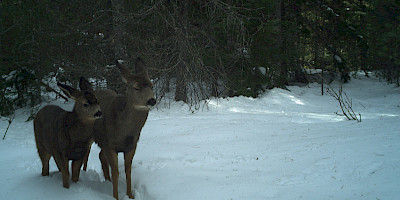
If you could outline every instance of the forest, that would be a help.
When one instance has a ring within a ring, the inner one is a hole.
[[[400,27],[400,0],[394,0],[163,0],[0,0],[0,138],[0,199],[86,199],[189,200],[251,199],[257,200],[329,199],[376,200],[398,199],[400,184]],[[80,171],[80,166],[87,157],[87,164]]]
[[[322,0],[195,0],[191,1],[163,0],[89,0],[85,1],[71,0],[1,0],[0,8],[0,116],[8,116],[21,107],[33,107],[42,102],[47,93],[56,92],[50,83],[53,79],[76,86],[81,75],[91,81],[95,88],[108,88],[124,93],[123,84],[119,77],[118,71],[113,67],[117,59],[123,59],[133,68],[129,63],[140,56],[149,67],[149,74],[155,86],[155,91],[158,102],[165,100],[182,101],[196,108],[200,108],[199,102],[210,97],[251,96],[256,97],[264,91],[275,87],[284,88],[294,83],[318,82],[327,84],[335,78],[345,83],[351,80],[350,71],[363,71],[367,77],[371,71],[385,81],[400,85],[400,26],[400,2],[396,0],[379,1],[375,0],[348,0],[344,1]]]

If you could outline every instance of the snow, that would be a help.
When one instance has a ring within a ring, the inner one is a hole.
[[[3,80],[7,82],[13,80],[11,79],[15,78],[16,74],[17,74],[17,70],[15,70],[11,71],[8,75],[3,75],[2,78],[5,79]]]
[[[342,63],[342,58],[340,56],[336,55],[334,55],[334,57],[338,63]]]
[[[267,71],[268,70],[264,67],[258,67],[258,71],[259,70],[261,74],[265,76]]]
[[[322,73],[322,69],[306,69],[308,68],[304,69],[304,71],[308,74],[317,74]]]
[[[326,11],[329,11],[337,17],[341,16],[337,14],[331,7],[325,5],[321,6],[324,7],[328,10]]]
[[[362,122],[350,121],[333,113],[340,111],[338,104],[330,95],[320,96],[320,84],[310,84],[304,87],[292,86],[288,90],[276,89],[270,90],[257,99],[242,97],[209,100],[208,109],[193,113],[182,103],[172,103],[170,108],[156,108],[151,111],[143,130],[133,162],[132,180],[136,198],[140,200],[245,199],[263,200],[324,199],[362,200],[367,199],[397,199],[400,186],[400,89],[373,79],[359,77],[344,85],[343,89],[353,101],[354,112],[362,114]],[[53,160],[50,161],[50,177],[41,177],[41,163],[37,154],[34,140],[32,122],[24,122],[29,114],[19,110],[5,140],[0,142],[0,199],[39,199],[43,200],[64,199],[112,199],[112,184],[104,179],[98,157],[99,149],[94,143],[89,159],[87,172],[82,171],[79,183],[72,183],[69,189],[62,188],[62,179]],[[127,199],[123,155],[119,154],[119,189],[120,199]],[[0,133],[4,133],[8,123],[0,120]],[[52,102],[71,110],[72,105],[60,102]],[[338,89],[338,84],[334,82],[333,87]]]

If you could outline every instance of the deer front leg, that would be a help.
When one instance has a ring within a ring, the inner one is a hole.
[[[87,171],[87,165],[88,159],[90,152],[90,146],[86,154],[83,158],[83,170],[86,171]]]
[[[118,162],[118,156],[116,151],[109,149],[103,149],[104,156],[109,164],[111,168],[111,178],[113,186],[113,194],[114,198],[118,200],[118,181],[119,177]]]
[[[89,154],[90,154],[91,146],[93,142],[93,140],[89,141],[89,146],[86,154],[83,159],[83,170],[86,171],[87,171],[87,165]]]
[[[68,188],[69,188],[69,173],[68,158],[64,156],[59,155],[61,154],[57,154],[53,156],[56,163],[60,171],[61,171],[63,183],[63,187]]]
[[[109,172],[109,165],[107,161],[107,158],[106,158],[104,153],[102,149],[99,154],[99,159],[100,159],[103,172],[104,176],[106,180],[111,181],[110,175]]]
[[[134,147],[131,151],[127,152],[124,153],[125,166],[125,170],[127,186],[127,194],[129,198],[134,199],[134,195],[132,194],[131,181],[131,176],[132,160],[135,153],[136,147]]]
[[[78,182],[80,174],[80,169],[82,165],[83,161],[82,159],[78,159],[80,160],[76,160],[72,161],[72,181],[76,183],[77,182]]]

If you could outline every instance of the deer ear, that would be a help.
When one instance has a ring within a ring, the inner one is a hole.
[[[137,76],[146,77],[147,79],[148,75],[148,72],[147,67],[143,60],[139,57],[136,59],[135,66],[135,71]]]
[[[132,75],[129,69],[124,65],[122,60],[116,60],[116,65],[118,68],[121,74],[121,79],[122,77],[123,82],[127,83],[129,79]]]
[[[79,86],[81,91],[93,91],[91,84],[83,77],[81,77],[80,80]]]
[[[57,83],[58,87],[62,90],[64,94],[70,98],[75,100],[80,96],[81,96],[82,93],[78,90],[69,86],[62,84],[58,82]]]

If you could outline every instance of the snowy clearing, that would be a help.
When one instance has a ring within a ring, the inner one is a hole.
[[[191,199],[224,200],[266,199],[277,200],[310,199],[355,200],[361,199],[376,200],[397,200],[400,189],[400,88],[372,79],[362,78],[354,79],[342,88],[353,101],[354,112],[362,114],[362,122],[350,121],[334,113],[340,111],[337,101],[328,95],[320,96],[320,85],[314,83],[304,87],[290,86],[290,90],[274,89],[267,92],[259,99],[240,97],[209,101],[208,109],[194,113],[190,112],[187,106],[176,103],[172,104],[170,109],[162,108],[152,110],[142,132],[134,160],[132,176],[136,200],[186,200]],[[19,110],[17,116],[12,124],[5,140],[0,141],[0,199],[43,200],[66,199],[112,199],[112,184],[104,180],[98,156],[99,148],[94,144],[90,155],[87,172],[82,171],[80,181],[76,184],[71,182],[70,190],[63,188],[61,176],[52,158],[50,162],[50,177],[41,177],[41,163],[37,154],[34,138],[32,122],[24,122],[29,115]],[[119,158],[119,189],[120,199],[127,199],[123,157],[120,153]],[[8,123],[0,120],[0,133],[4,134]],[[71,110],[71,104],[66,105],[61,102],[53,102]]]

